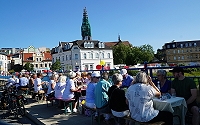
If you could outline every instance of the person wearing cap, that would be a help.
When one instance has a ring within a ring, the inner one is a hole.
[[[134,79],[131,75],[128,74],[126,69],[121,69],[120,73],[123,77],[122,85],[121,88],[128,88],[130,86]]]
[[[169,72],[172,72],[175,79],[172,81],[171,94],[176,93],[176,96],[181,97],[182,97],[186,100],[188,111],[193,114],[192,119],[192,124],[195,125],[199,125],[199,112],[198,105],[196,101],[197,97],[197,88],[195,82],[191,79],[184,76],[184,72],[183,68],[179,67],[175,67],[174,69]]]
[[[115,84],[111,86],[108,91],[109,101],[109,106],[111,109],[111,111],[114,117],[115,121],[117,124],[118,125],[125,125],[125,121],[126,122],[124,118],[123,117],[127,116],[129,113],[129,108],[127,104],[126,103],[125,91],[122,89],[120,89],[120,87],[122,84],[122,82],[123,78],[121,74],[119,74],[117,73],[112,76],[112,82]]]
[[[76,87],[75,85],[76,73],[72,71],[69,73],[69,79],[67,80],[65,90],[64,90],[62,99],[65,100],[69,100],[73,98],[75,99],[74,103],[73,104],[73,112],[76,113],[77,111],[77,104],[80,96],[79,96],[77,91],[81,90],[77,88],[79,87]],[[68,106],[67,111],[67,112],[71,112],[70,108]]]
[[[92,108],[96,108],[95,101],[95,92],[94,94],[95,88],[100,78],[100,73],[96,72],[93,72],[91,76],[91,82],[87,85],[86,94],[86,106]]]
[[[102,76],[101,74],[101,78],[100,80],[97,84],[95,88],[95,103],[97,112],[100,112],[100,114],[103,113],[105,113],[105,119],[107,123],[108,125],[110,121],[109,120],[111,116],[110,115],[111,111],[108,104],[108,98],[109,100],[108,94],[108,90],[111,86],[112,85],[108,82],[109,76],[110,75],[106,72],[103,72]]]

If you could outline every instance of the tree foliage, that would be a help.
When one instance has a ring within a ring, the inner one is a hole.
[[[59,60],[57,59],[55,63],[52,64],[51,69],[51,70],[56,71],[62,70],[61,69],[61,64]]]
[[[114,60],[114,64],[119,64],[134,65],[138,63],[144,63],[144,61],[150,62],[154,57],[154,53],[153,48],[151,45],[147,44],[137,47],[136,46],[134,47],[127,46],[121,43],[119,44],[118,45],[113,47],[113,54]]]
[[[26,70],[29,71],[33,71],[34,69],[34,65],[29,62],[28,62],[22,67]]]

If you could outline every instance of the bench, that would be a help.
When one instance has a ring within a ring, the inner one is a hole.
[[[67,100],[61,99],[64,103],[65,116],[66,115],[68,114],[67,109],[67,104],[69,104],[71,112],[73,111],[73,103],[75,100],[76,99],[71,99]]]
[[[88,107],[84,104],[82,105],[82,109],[87,110],[91,111],[90,112],[91,118],[91,125],[93,125],[93,120],[96,112],[96,108],[92,108]]]
[[[137,121],[133,119],[129,116],[125,117],[124,118],[124,119],[132,122],[136,124],[137,125],[162,125],[166,123],[162,121],[152,123],[140,122]]]

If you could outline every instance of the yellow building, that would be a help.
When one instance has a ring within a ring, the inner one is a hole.
[[[163,50],[165,61],[169,64],[176,64],[180,65],[181,64],[186,66],[189,65],[200,65],[200,40],[188,41],[183,41],[175,42],[173,39],[173,41],[169,43],[165,43],[164,47],[163,45]]]

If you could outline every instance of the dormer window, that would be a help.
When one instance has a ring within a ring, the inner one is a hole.
[[[74,47],[74,49],[78,49],[78,47]]]
[[[105,48],[105,44],[103,42],[99,42],[98,45],[99,48]]]
[[[84,42],[84,48],[88,48],[88,43],[86,42]]]
[[[196,46],[196,43],[194,43],[194,46]]]
[[[174,47],[172,48],[175,48],[175,44],[171,45]]]
[[[92,42],[90,42],[91,48],[94,48],[94,43]]]
[[[186,42],[185,47],[188,47],[188,43],[187,44]]]
[[[192,46],[192,43],[189,43],[189,46]]]

